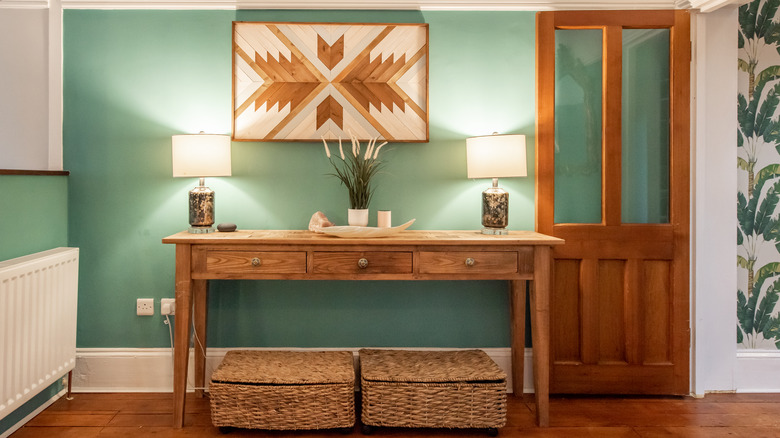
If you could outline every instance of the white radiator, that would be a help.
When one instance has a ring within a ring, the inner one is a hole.
[[[75,363],[79,249],[75,248],[57,248],[0,262],[0,420],[74,368]]]

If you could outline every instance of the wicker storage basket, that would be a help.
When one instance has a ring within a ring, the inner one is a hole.
[[[363,348],[360,353],[362,405],[361,420],[365,426],[464,428],[481,428],[496,429],[506,424],[506,375],[482,350],[435,351],[373,350]]]
[[[355,377],[352,352],[343,351],[313,352],[271,351],[230,351],[212,375],[210,386],[211,417],[214,425],[223,428],[231,427],[257,429],[294,430],[340,428],[352,428],[355,423],[354,390]]]

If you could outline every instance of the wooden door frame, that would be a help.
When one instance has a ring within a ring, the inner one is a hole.
[[[554,149],[541,147],[555,141],[555,57],[544,54],[555,53],[555,29],[605,28],[604,42],[621,38],[620,32],[609,26],[618,26],[624,28],[670,28],[670,122],[669,131],[670,187],[670,225],[659,232],[672,233],[674,245],[673,287],[682,293],[675,293],[673,321],[685,322],[686,336],[674,335],[673,362],[683,364],[674,375],[675,393],[686,394],[690,391],[690,295],[689,291],[690,261],[690,70],[691,59],[690,16],[687,10],[654,10],[650,11],[558,11],[537,13],[536,20],[536,173],[535,213],[536,231],[556,236],[555,230],[566,231],[566,224],[554,224]],[[607,83],[621,82],[622,56],[619,45],[610,45],[613,52],[604,57],[604,93],[602,100],[605,115],[602,119],[602,142],[621,143],[621,92],[608,92]],[[620,190],[612,190],[608,195],[606,187],[621,187],[620,154],[609,155],[603,146],[602,200],[602,223],[587,232],[610,234],[612,225],[620,225]],[[643,227],[638,224],[631,227]]]

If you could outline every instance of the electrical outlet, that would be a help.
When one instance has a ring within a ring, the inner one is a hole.
[[[171,298],[162,298],[161,301],[161,315],[175,315],[175,299]]]
[[[138,298],[137,301],[137,315],[142,316],[150,315],[154,315],[154,299],[150,298]]]

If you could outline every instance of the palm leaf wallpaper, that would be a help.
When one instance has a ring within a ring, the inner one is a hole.
[[[356,137],[361,140],[375,139],[393,141],[428,142],[428,24],[336,24],[314,23],[263,23],[235,22],[233,32],[233,65],[234,139],[254,141],[307,141]]]
[[[738,253],[737,257],[738,277],[737,304],[737,344],[744,349],[780,349],[780,306],[777,301],[780,296],[780,225],[778,203],[780,199],[780,127],[778,105],[780,101],[780,27],[778,10],[780,0],[755,0],[740,7],[738,44],[739,50],[738,140],[738,184],[737,207],[738,231],[737,235]]]

